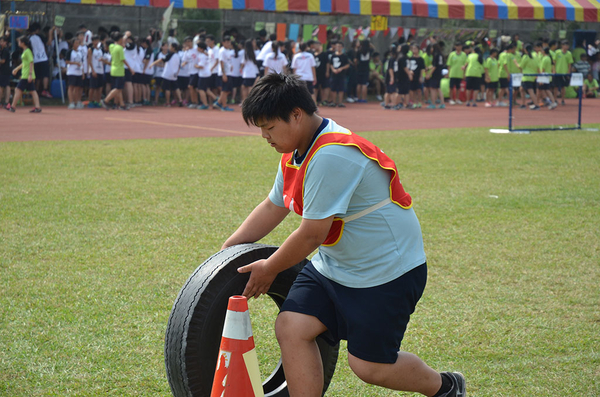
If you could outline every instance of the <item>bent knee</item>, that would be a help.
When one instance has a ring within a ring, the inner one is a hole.
[[[350,354],[348,356],[348,361],[349,365],[352,370],[360,379],[366,383],[376,385],[381,385],[385,380],[384,370],[383,372],[381,366],[386,364],[374,363],[362,360]]]
[[[284,311],[279,314],[275,323],[275,331],[276,337],[279,342],[290,340],[311,340],[316,338],[320,334],[327,330],[326,328],[316,317],[294,312]]]

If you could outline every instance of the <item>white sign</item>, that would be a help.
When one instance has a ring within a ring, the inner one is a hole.
[[[571,76],[570,82],[570,86],[574,86],[579,87],[583,86],[583,74],[581,73],[573,73]]]
[[[550,82],[550,76],[538,76],[537,78],[537,82],[541,84],[549,84]]]
[[[521,85],[523,75],[521,74],[511,74],[512,80],[512,86],[515,87],[520,87]]]

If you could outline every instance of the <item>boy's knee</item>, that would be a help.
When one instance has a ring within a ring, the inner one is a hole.
[[[366,383],[377,385],[381,384],[384,379],[382,379],[383,371],[381,371],[378,365],[357,358],[349,354],[348,357],[348,361],[349,365],[352,370],[360,379]]]

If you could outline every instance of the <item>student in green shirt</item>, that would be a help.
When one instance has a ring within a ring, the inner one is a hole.
[[[539,96],[545,99],[548,105],[549,110],[553,110],[558,106],[553,95],[552,90],[552,78],[548,76],[549,82],[539,83]],[[540,66],[541,73],[550,74],[554,73],[554,63],[550,51],[551,51],[549,47],[544,49],[543,57],[542,55]]]
[[[537,99],[535,89],[536,76],[523,76],[521,88],[522,103],[521,107],[522,109],[526,108],[526,97],[525,93],[528,93],[532,102],[529,107],[532,110],[539,110],[539,106],[537,104]],[[526,44],[523,49],[524,53],[519,64],[523,74],[539,74],[539,66],[535,58],[533,58],[533,46],[530,44]]]
[[[124,106],[123,94],[123,90],[125,82],[125,71],[124,66],[127,66],[133,76],[135,73],[133,69],[125,59],[123,46],[124,42],[124,38],[123,34],[116,32],[113,37],[115,43],[110,46],[109,49],[111,56],[111,68],[110,72],[112,79],[112,85],[113,89],[108,94],[105,99],[100,101],[101,105],[107,110],[109,109],[106,103],[114,99],[116,103],[120,106],[120,109],[127,110],[129,109]]]
[[[23,91],[27,91],[31,94],[34,104],[34,108],[29,113],[41,113],[39,98],[35,88],[35,79],[36,77],[34,68],[32,47],[29,38],[25,36],[22,36],[17,39],[18,45],[22,50],[21,60],[21,64],[13,70],[13,74],[15,77],[20,70],[21,72],[21,77],[15,91],[12,105],[7,105],[6,109],[11,112],[15,112],[17,103],[21,100]]]
[[[484,107],[492,107],[493,98],[498,88],[499,74],[499,67],[498,56],[499,50],[496,48],[492,48],[490,51],[490,56],[486,59],[484,63],[485,75],[485,79],[487,91],[486,97],[487,101]]]
[[[448,68],[448,76],[450,79],[450,85],[451,97],[449,103],[451,105],[462,103],[457,98],[457,94],[460,89],[461,82],[464,78],[464,72],[463,67],[467,61],[467,55],[463,51],[463,46],[460,42],[455,44],[455,51],[452,51],[449,55],[446,63]]]
[[[586,54],[585,46],[585,40],[582,42],[577,42],[575,47],[572,52],[573,61],[575,62],[579,62],[583,54]]]
[[[589,73],[584,81],[583,90],[583,96],[587,98],[597,98],[598,96],[599,85],[598,81],[594,79],[592,73]]]
[[[573,63],[573,58],[571,53],[569,50],[569,46],[568,41],[565,40],[561,42],[561,50],[555,52],[554,60],[555,64],[555,69],[557,74],[569,74],[571,70],[571,66]],[[566,88],[569,84],[569,76],[557,76],[555,79],[555,97],[558,98],[558,94],[560,93],[562,99],[561,104],[565,106],[565,94]]]
[[[500,90],[498,104],[500,106],[508,106],[508,99],[509,77],[511,73],[511,65],[513,69],[515,66],[514,53],[516,48],[514,43],[509,43],[503,52],[501,52],[498,58],[499,76],[499,82]]]
[[[467,60],[467,64],[462,67],[465,71],[467,87],[467,106],[471,106],[476,107],[477,105],[475,101],[476,92],[480,89],[480,81],[482,77],[482,67],[483,59],[480,48],[476,47],[473,52],[468,55]]]

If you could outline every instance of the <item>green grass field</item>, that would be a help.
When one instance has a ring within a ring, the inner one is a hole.
[[[170,394],[163,363],[163,339],[169,313],[178,291],[195,268],[215,251],[270,189],[279,157],[261,138],[254,137],[161,140],[2,143],[0,151],[0,396],[166,396]],[[600,133],[583,131],[543,132],[527,135],[493,135],[483,128],[364,133],[397,162],[403,184],[413,197],[423,231],[430,272],[428,286],[408,329],[403,348],[417,354],[437,370],[459,370],[466,375],[470,396],[600,396]],[[250,303],[254,330],[262,371],[268,370],[279,357],[272,329],[276,310],[266,297]],[[364,384],[348,369],[344,344],[328,396],[382,396],[403,395]],[[298,225],[298,219],[290,216],[265,242],[277,245]]]

